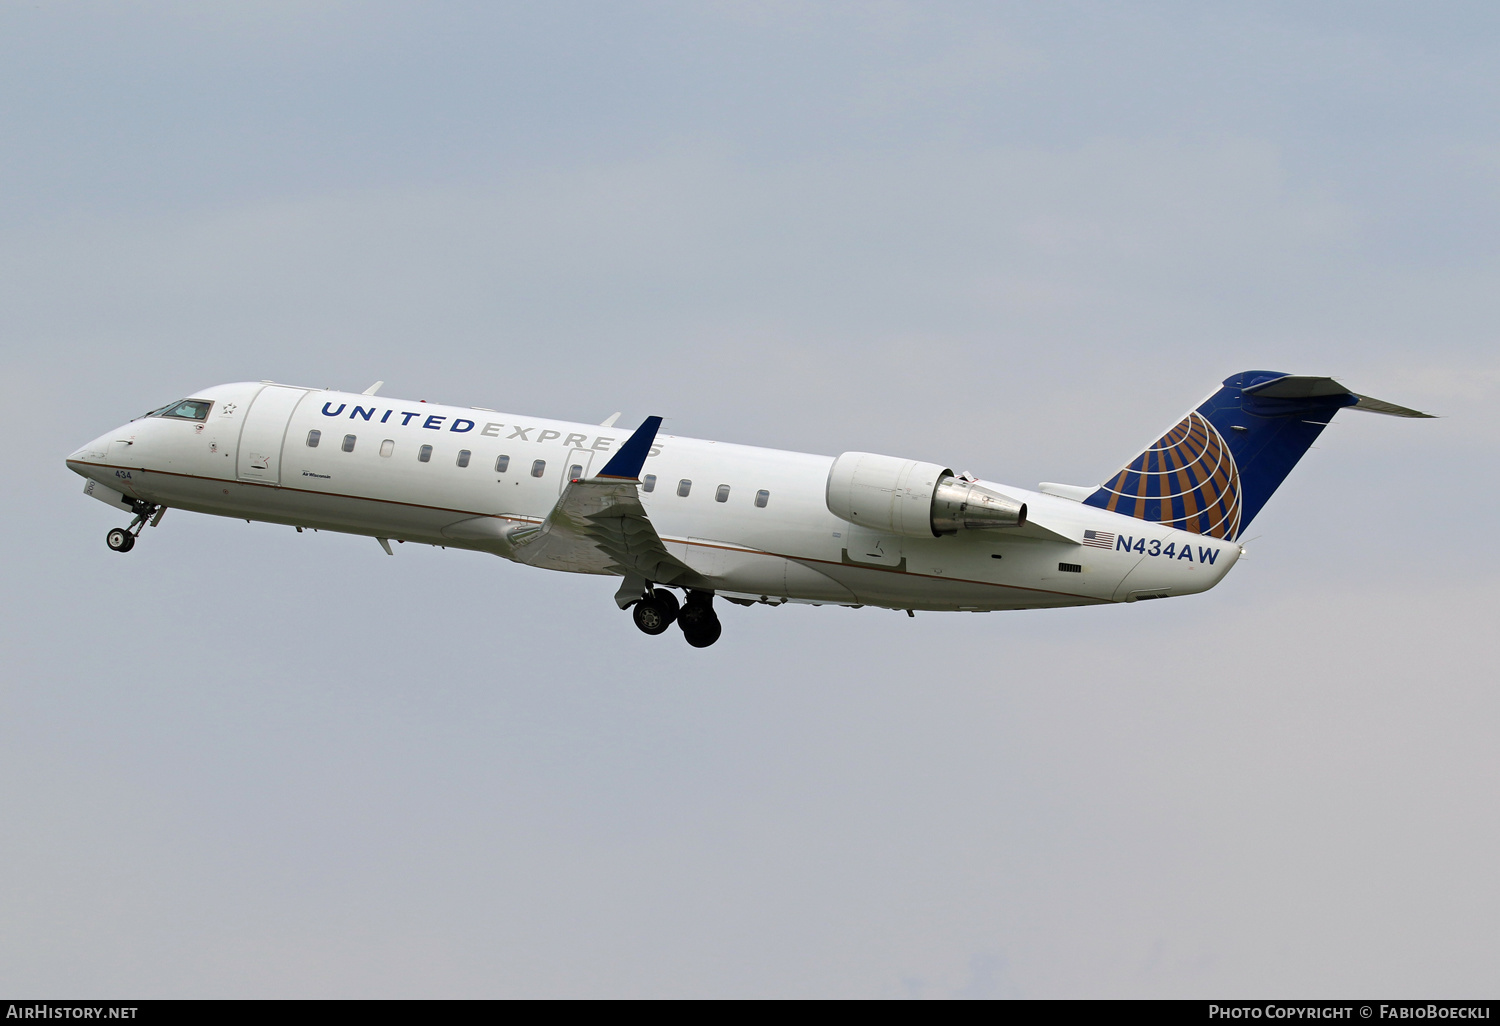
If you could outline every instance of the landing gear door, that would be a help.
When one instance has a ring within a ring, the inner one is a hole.
[[[582,449],[574,449],[569,454],[565,464],[560,489],[565,488],[569,482],[576,478],[588,478],[590,471],[591,459],[593,455],[592,450]]]
[[[846,560],[851,563],[893,567],[900,567],[904,562],[901,540],[898,536],[870,530],[850,523],[844,530]]]
[[[289,422],[300,400],[307,394],[306,390],[268,384],[256,395],[245,417],[238,445],[237,473],[240,480],[279,484],[281,458]]]

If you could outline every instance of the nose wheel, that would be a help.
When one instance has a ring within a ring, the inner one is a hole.
[[[140,533],[149,522],[150,526],[156,526],[161,520],[167,507],[136,501],[134,508],[137,515],[128,528],[114,528],[107,533],[106,540],[108,547],[113,551],[122,553],[128,552],[133,548]]]

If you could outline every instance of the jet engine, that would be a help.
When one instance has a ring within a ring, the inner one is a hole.
[[[978,483],[956,477],[950,469],[934,464],[869,453],[847,452],[838,457],[830,470],[826,492],[826,506],[837,517],[873,530],[914,537],[930,537],[970,530],[1021,526],[1026,522],[1027,506]]]

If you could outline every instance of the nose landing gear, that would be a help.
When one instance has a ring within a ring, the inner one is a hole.
[[[680,607],[677,598],[669,591],[650,588],[642,597],[631,604],[632,618],[636,626],[644,633],[655,636],[664,633],[676,621],[687,641],[694,648],[704,648],[713,644],[721,637],[722,627],[712,605],[714,593],[705,591],[688,591],[685,605]]]
[[[166,506],[137,501],[132,504],[137,516],[127,528],[114,528],[107,533],[106,540],[108,547],[113,551],[124,553],[130,551],[134,546],[137,539],[149,520],[150,527],[159,524],[166,510]]]

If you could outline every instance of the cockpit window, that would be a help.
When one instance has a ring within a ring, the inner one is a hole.
[[[147,415],[201,421],[206,420],[212,405],[210,401],[189,399],[172,403]]]

